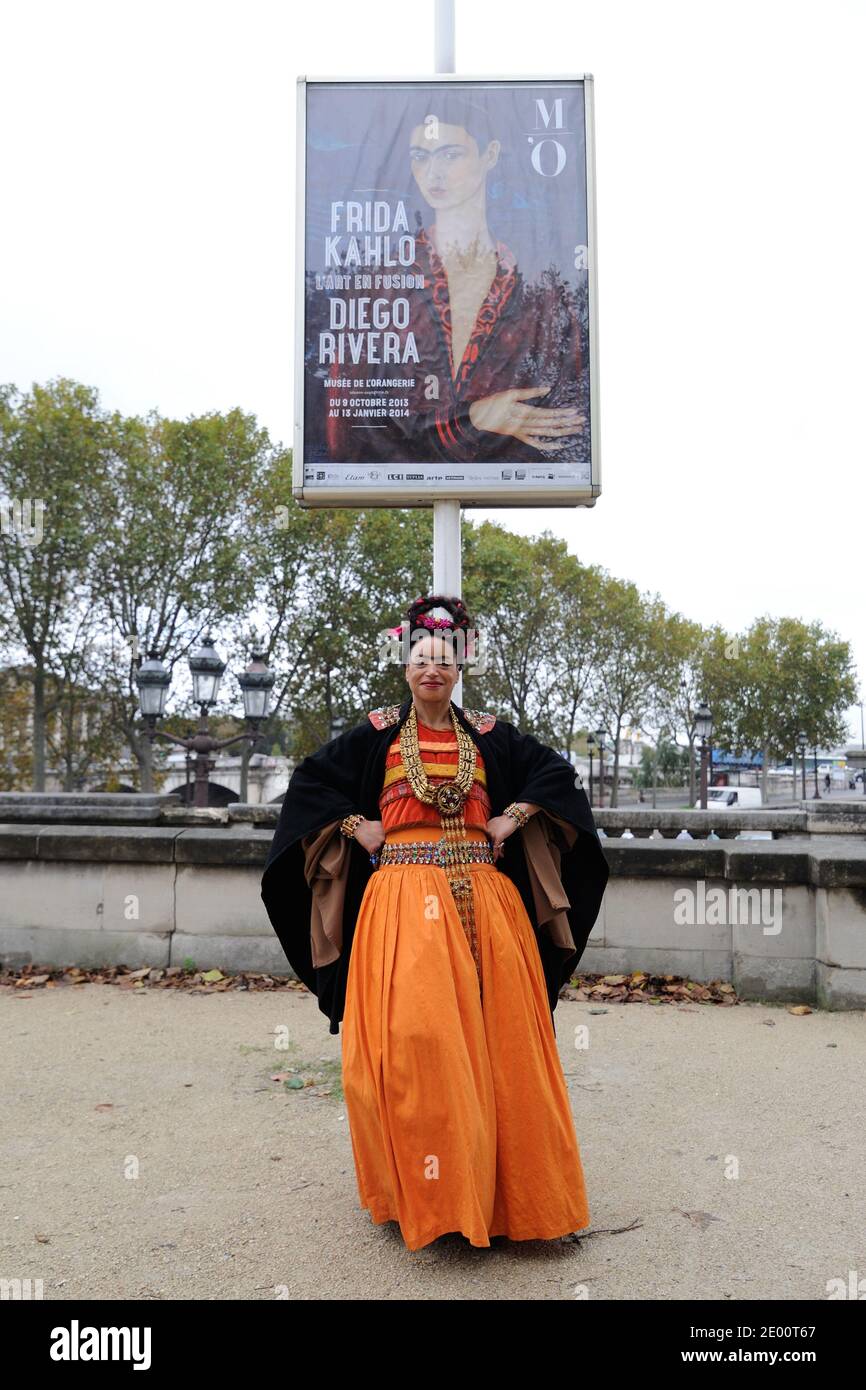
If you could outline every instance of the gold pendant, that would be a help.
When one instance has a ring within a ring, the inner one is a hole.
[[[435,792],[436,804],[441,813],[445,815],[454,815],[463,807],[464,798],[460,790],[451,783],[446,783],[438,787]]]

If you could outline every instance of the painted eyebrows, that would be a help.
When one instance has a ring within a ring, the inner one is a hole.
[[[443,150],[465,150],[467,147],[463,144],[456,143],[448,145],[443,145],[436,147],[436,151]],[[410,145],[410,153],[427,153],[431,152],[429,148],[415,145]]]

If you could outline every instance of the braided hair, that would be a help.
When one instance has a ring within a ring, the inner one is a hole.
[[[419,630],[428,629],[431,634],[440,635],[447,640],[450,632],[461,631],[468,635],[472,626],[472,621],[463,601],[458,596],[434,595],[422,595],[407,606],[406,616],[411,640],[417,640]],[[442,608],[450,615],[450,619],[430,616],[432,609]],[[462,671],[464,663],[458,661],[457,670]],[[465,639],[461,649],[466,650]]]
[[[471,625],[471,620],[464,604],[460,598],[441,595],[424,595],[413,601],[406,610],[406,617],[412,628],[422,625],[418,620],[435,608],[444,608],[451,616],[451,621],[440,620],[444,623],[448,623],[446,630],[453,628],[467,630]]]

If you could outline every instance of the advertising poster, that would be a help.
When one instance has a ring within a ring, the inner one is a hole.
[[[298,344],[294,492],[304,505],[392,505],[446,496],[495,505],[592,505],[599,492],[595,351],[594,216],[590,77],[570,79],[443,79],[299,82]]]

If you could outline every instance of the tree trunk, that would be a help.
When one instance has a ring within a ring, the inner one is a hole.
[[[61,708],[57,712],[57,733],[63,742],[64,754],[63,759],[64,769],[63,790],[69,792],[76,791],[77,758],[76,753],[80,751],[81,739],[81,729],[76,727],[74,701],[71,690],[64,725],[64,715]]]
[[[652,808],[656,810],[657,804],[658,772],[659,767],[660,741],[660,735],[657,739],[655,751],[653,770],[652,801]]]
[[[577,756],[574,746],[575,724],[576,720],[574,712],[572,711],[567,732],[567,758],[570,762],[574,757],[575,761]]]
[[[614,756],[612,782],[610,805],[611,809],[616,808],[618,804],[619,757],[620,755],[620,739],[622,724],[621,719],[618,719],[615,731],[614,740]]]
[[[46,779],[45,756],[45,670],[40,657],[34,665],[32,721],[33,757],[33,789],[37,792],[44,792]]]

